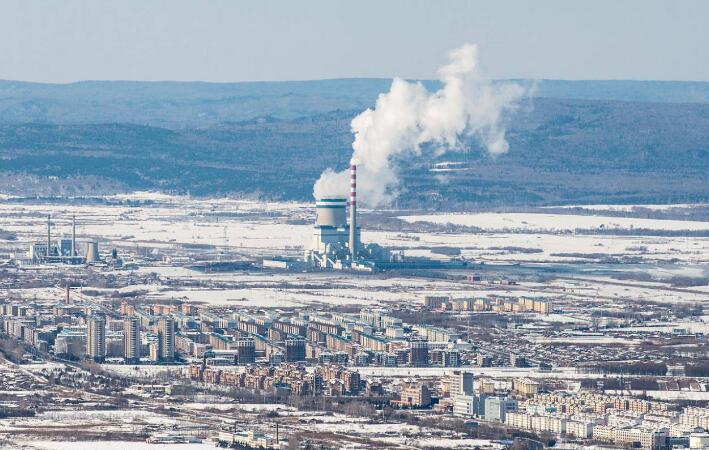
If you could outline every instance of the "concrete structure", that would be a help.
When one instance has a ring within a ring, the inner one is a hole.
[[[85,262],[90,263],[99,262],[100,260],[98,245],[98,242],[94,241],[89,241],[86,245]]]
[[[220,431],[217,438],[218,441],[225,446],[244,448],[275,448],[278,443],[277,440],[268,435],[252,431],[235,433]]]
[[[360,231],[357,225],[356,184],[356,165],[351,165],[351,171],[349,224],[345,223],[347,201],[340,197],[328,197],[318,198],[316,202],[316,209],[317,213],[311,246],[304,254],[304,263],[312,267],[327,269],[347,269],[371,272],[375,270],[378,264],[392,264],[392,255],[388,250],[376,244],[362,245],[360,239]]]
[[[485,407],[484,416],[485,420],[492,421],[505,422],[506,414],[509,412],[513,412],[517,410],[517,401],[503,397],[486,397],[484,403],[484,409]]]
[[[472,395],[459,395],[453,396],[452,391],[451,394],[453,397],[453,414],[458,417],[471,417],[474,415],[473,408],[475,397]]]
[[[323,227],[333,227],[338,228],[347,226],[346,206],[348,202],[343,198],[323,198],[316,201],[316,226]]]
[[[327,197],[316,200],[316,221],[313,231],[313,240],[310,248],[305,254],[306,263],[322,268],[332,268],[341,269],[351,267],[351,262],[348,241],[350,234],[350,228],[346,221],[346,199],[335,197]]]
[[[450,396],[472,396],[474,393],[474,375],[472,372],[461,370],[454,370],[451,375],[450,382]]]
[[[88,319],[87,338],[87,356],[97,362],[102,362],[105,360],[106,352],[106,325],[105,318],[101,316],[93,316]]]
[[[709,433],[694,433],[689,436],[689,445],[691,449],[704,449],[709,448]]]
[[[593,438],[599,440],[610,441],[617,445],[625,446],[629,445],[646,449],[659,450],[665,448],[668,434],[667,430],[655,430],[630,427],[619,428],[611,426],[595,426],[593,432]]]
[[[54,242],[52,240],[52,227],[51,216],[47,215],[47,229],[46,240],[36,242],[30,245],[28,253],[29,258],[33,264],[42,263],[81,264],[85,262],[84,256],[78,256],[76,240],[75,223],[75,219],[72,217],[72,231],[71,238],[60,239]]]
[[[247,364],[253,364],[256,359],[255,340],[250,337],[242,337],[236,341],[237,351],[238,349],[237,360],[238,364],[244,365]]]
[[[532,397],[538,393],[539,393],[540,383],[536,381],[532,380],[528,378],[522,379],[513,379],[513,388],[515,392],[523,396],[528,397]]]
[[[87,336],[86,327],[82,326],[67,326],[62,329],[61,333],[58,334],[55,340],[55,352],[57,355],[68,356],[75,358],[82,358],[86,355],[87,345]]]
[[[424,383],[406,383],[402,389],[400,405],[404,407],[426,407],[431,405],[431,396],[429,388]]]
[[[305,341],[303,337],[297,336],[290,336],[285,341],[285,362],[296,362],[305,360]]]
[[[510,353],[510,365],[513,367],[521,368],[529,366],[527,364],[526,358],[522,356],[520,356],[514,353]]]
[[[167,316],[159,319],[158,324],[158,353],[157,358],[161,361],[167,361],[165,362],[173,361],[175,357],[175,345],[174,322],[172,317]]]
[[[29,251],[29,257],[32,261],[36,263],[42,261],[46,258],[48,250],[47,244],[42,242],[36,242],[30,246]]]
[[[426,295],[423,299],[423,305],[428,308],[435,309],[442,308],[444,304],[450,302],[450,296],[444,296]]]
[[[140,325],[138,317],[129,317],[124,320],[124,358],[127,363],[138,363],[140,359],[140,350],[141,346],[140,331]]]
[[[420,338],[412,338],[410,342],[410,352],[409,365],[413,367],[424,367],[429,365],[428,343],[425,338]]]
[[[59,256],[66,257],[70,257],[72,252],[71,247],[72,249],[72,243],[71,239],[62,239],[59,241],[58,252]]]

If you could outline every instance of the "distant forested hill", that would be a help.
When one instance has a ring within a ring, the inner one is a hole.
[[[348,122],[361,110],[373,104],[378,94],[388,89],[389,79],[357,79],[302,82],[216,84],[204,83],[85,82],[66,85],[51,85],[0,81],[0,192],[62,195],[100,193],[121,190],[154,189],[198,195],[257,195],[265,198],[305,200],[311,198],[312,183],[326,166],[345,167],[352,139]],[[664,202],[709,201],[709,83],[622,81],[543,81],[536,83],[536,95],[529,108],[509,120],[510,153],[492,160],[471,142],[469,152],[446,154],[434,161],[409,163],[403,172],[405,194],[399,206],[453,208],[475,205],[540,204],[571,202]],[[461,170],[442,172],[431,171],[433,162],[457,161]]]
[[[52,123],[56,124],[127,123],[173,128],[197,127],[220,123],[247,120],[261,115],[288,119],[338,110],[360,110],[373,104],[378,94],[389,89],[390,79],[337,79],[316,81],[232,83],[91,81],[66,84],[40,84],[0,80],[0,123]],[[547,98],[675,103],[709,103],[709,82],[625,81],[601,81],[515,80],[527,86],[533,86],[537,96]],[[428,87],[435,88],[438,83],[434,81],[423,81]]]

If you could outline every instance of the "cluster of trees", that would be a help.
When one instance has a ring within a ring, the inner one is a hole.
[[[598,370],[602,373],[611,374],[646,375],[664,376],[667,371],[666,363],[633,361],[627,362],[598,362],[588,367]]]

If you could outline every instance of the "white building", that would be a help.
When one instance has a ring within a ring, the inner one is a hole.
[[[453,414],[458,417],[473,417],[473,412],[474,396],[459,395],[453,397]]]
[[[87,334],[87,353],[88,357],[98,362],[105,360],[106,354],[106,322],[104,317],[99,316],[89,317],[87,324],[88,325]]]

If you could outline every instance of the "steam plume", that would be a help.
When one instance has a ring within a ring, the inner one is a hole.
[[[492,83],[481,75],[478,66],[478,47],[468,44],[449,52],[449,64],[440,68],[438,74],[443,86],[438,91],[430,92],[419,82],[411,82],[398,78],[394,78],[389,92],[380,94],[373,109],[366,109],[351,121],[351,129],[354,136],[352,161],[358,165],[358,197],[364,204],[374,207],[391,202],[399,194],[399,181],[396,164],[402,158],[422,156],[422,144],[438,153],[462,149],[461,137],[473,137],[478,139],[492,156],[507,152],[509,147],[502,122],[505,113],[515,108],[518,101],[525,93],[520,85],[513,83]],[[335,195],[347,197],[348,172],[326,169],[314,186],[315,198]]]

